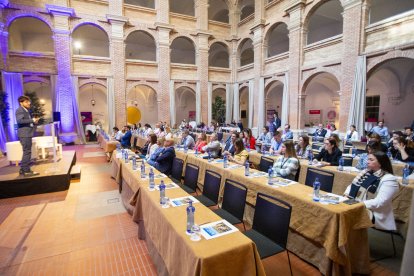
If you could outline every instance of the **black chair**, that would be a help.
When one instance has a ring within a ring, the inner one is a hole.
[[[269,168],[269,167],[273,166],[274,162],[275,161],[271,158],[263,156],[262,155],[260,161],[259,166],[259,170],[264,172],[268,172]]]
[[[396,248],[395,244],[394,235],[399,236],[402,238],[403,238],[401,234],[394,230],[387,230],[379,229],[375,227],[372,227],[372,229],[386,234],[390,234],[391,238],[391,241],[393,249],[393,253],[392,255],[388,255],[376,258],[371,260],[372,262],[376,262],[382,260],[396,257]]]
[[[203,190],[201,195],[196,196],[196,197],[201,203],[207,207],[213,206],[218,204],[218,200],[220,188],[221,180],[221,175],[217,173],[210,170],[206,170],[205,173]]]
[[[223,138],[223,132],[219,132],[217,133],[218,141],[220,141],[221,142]]]
[[[193,164],[191,164],[187,163],[186,166],[184,180],[183,186],[182,184],[181,188],[182,188],[188,193],[197,193],[197,187],[199,171],[199,167]]]
[[[318,151],[319,152],[320,151],[322,146],[323,146],[323,144],[317,143],[313,143],[312,146],[312,150]]]
[[[243,223],[244,230],[246,228],[243,219],[245,207],[247,192],[247,187],[240,183],[227,179],[225,183],[223,198],[221,209],[214,210],[215,213],[232,224],[236,224]]]
[[[253,240],[257,247],[261,259],[263,259],[277,254],[286,251],[288,258],[290,271],[292,276],[291,262],[290,261],[289,252],[286,248],[287,241],[292,208],[288,203],[270,196],[258,192],[253,221],[252,229],[243,233],[252,240]]]
[[[353,157],[343,156],[342,157],[344,161],[344,166],[352,166],[353,162]]]
[[[301,167],[299,164],[299,167],[297,171],[295,176],[294,181],[298,182],[299,180]]]
[[[183,170],[184,161],[183,160],[176,157],[173,160],[171,175],[171,179],[174,180],[172,181],[178,184],[181,184],[181,182]]]
[[[332,192],[332,190],[334,179],[334,173],[328,172],[326,171],[313,168],[308,168],[306,176],[305,185],[312,187],[316,177],[318,177],[321,184],[320,190],[327,192]]]

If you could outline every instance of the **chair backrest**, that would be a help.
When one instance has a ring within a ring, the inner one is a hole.
[[[234,216],[241,220],[243,220],[246,199],[247,193],[247,187],[242,184],[232,180],[226,179],[223,196],[222,209],[223,209],[230,213]]]
[[[220,141],[221,142],[223,138],[223,132],[219,132],[217,133],[218,141]]]
[[[173,160],[172,168],[171,172],[171,176],[174,180],[178,181],[182,182],[181,181],[183,170],[184,161],[183,160],[176,157]]]
[[[218,203],[218,198],[220,189],[221,179],[221,175],[217,173],[210,170],[206,170],[205,173],[203,190],[202,194],[211,200],[216,204]]]
[[[334,173],[323,170],[321,170],[313,168],[308,168],[306,176],[305,185],[310,186],[312,187],[316,177],[318,177],[321,184],[320,190],[327,192],[332,192],[332,190],[334,179]]]
[[[352,166],[353,161],[353,157],[346,156],[342,156],[342,157],[344,161],[344,166]]]
[[[193,164],[187,163],[186,166],[185,174],[184,179],[184,185],[194,190],[196,190],[198,181],[199,169],[199,167]]]
[[[320,151],[322,146],[323,146],[323,144],[317,143],[313,143],[312,145],[312,149],[318,151]]]
[[[300,164],[299,166],[295,176],[294,181],[298,182],[299,180],[300,172],[301,168]]]
[[[286,249],[291,213],[292,209],[291,205],[283,201],[273,197],[260,193],[258,193],[256,202],[255,211],[252,228],[270,239],[285,249]]]
[[[273,166],[274,162],[274,159],[268,157],[262,156],[261,157],[259,165],[259,170],[264,172],[268,172],[270,166]]]

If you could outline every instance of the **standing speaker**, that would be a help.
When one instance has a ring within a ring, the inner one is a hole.
[[[61,120],[61,116],[60,112],[53,112],[53,121],[56,122],[60,122]]]

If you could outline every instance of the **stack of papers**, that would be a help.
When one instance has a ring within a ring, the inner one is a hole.
[[[198,203],[199,201],[195,198],[192,196],[187,196],[178,198],[170,199],[171,204],[173,207],[177,207],[185,205],[188,205],[189,201],[192,201],[194,203]]]
[[[251,172],[249,176],[248,177],[248,178],[252,178],[261,177],[267,176],[267,173],[259,171],[257,172]]]
[[[332,193],[328,193],[326,194],[320,195],[320,202],[323,204],[339,204],[339,203],[344,201],[348,199],[348,198],[338,195]]]
[[[297,183],[293,181],[288,179],[278,178],[274,178],[271,183],[273,184],[271,185],[285,186],[287,186],[292,185]]]
[[[237,228],[225,220],[221,220],[219,221],[218,221],[206,224],[200,226],[201,232],[201,234],[204,238],[208,240],[239,231]]]

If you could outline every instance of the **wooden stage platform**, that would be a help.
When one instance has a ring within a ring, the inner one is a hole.
[[[6,198],[44,193],[54,192],[67,190],[69,188],[71,177],[70,173],[72,168],[76,162],[76,151],[63,151],[62,157],[55,165],[52,158],[44,161],[37,161],[31,168],[32,170],[41,173],[37,176],[31,177],[25,177],[19,174],[20,167],[12,165],[0,168],[0,198]]]

